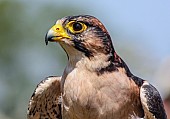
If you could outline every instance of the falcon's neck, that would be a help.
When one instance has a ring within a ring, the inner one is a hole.
[[[109,57],[111,56],[100,53],[93,55],[95,56],[90,57],[90,58],[86,56],[82,53],[79,54],[75,56],[77,57],[70,56],[69,59],[69,66],[77,68],[82,68],[90,71],[91,72],[95,72],[97,73],[104,68],[109,66],[111,63],[111,61],[109,61]]]
[[[96,75],[101,75],[107,72],[119,71],[118,70],[118,68],[124,68],[128,76],[130,76],[132,75],[129,69],[126,64],[117,54],[114,50],[113,47],[111,48],[110,52],[94,52],[92,56],[88,57],[85,53],[78,50],[69,45],[63,44],[60,45],[63,47],[67,54],[68,58],[68,65],[66,66],[65,73],[69,73],[70,72],[75,68],[83,69],[84,70],[88,70],[92,72],[96,72],[98,74]]]
[[[89,70],[91,72],[95,72],[98,74],[96,75],[101,75],[107,72],[119,71],[118,70],[119,67],[124,68],[128,71],[126,72],[130,72],[126,65],[123,61],[116,53],[117,52],[107,54],[101,53],[97,53],[90,57],[88,57],[83,53],[77,50],[72,47],[68,46],[64,46],[63,48],[64,48],[68,56],[68,63],[65,70],[65,73],[69,73],[70,72],[74,69],[76,68],[84,70]]]

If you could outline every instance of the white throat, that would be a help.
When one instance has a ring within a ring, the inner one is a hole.
[[[92,72],[97,70],[95,69],[101,70],[99,69],[103,68],[107,67],[110,63],[110,61],[108,61],[108,57],[109,58],[111,54],[106,55],[106,54],[101,53],[97,53],[93,56],[89,58],[90,57],[85,56],[83,52],[79,51],[71,46],[64,43],[60,43],[61,45],[65,50],[69,58],[68,61],[68,63],[65,70],[66,71],[65,73],[67,73],[67,71],[69,71],[75,68],[79,68],[82,69],[83,67],[83,70],[88,70]]]

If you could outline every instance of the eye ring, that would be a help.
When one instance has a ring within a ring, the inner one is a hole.
[[[81,23],[77,22],[75,22],[75,24],[74,22],[72,26],[74,31],[81,31],[83,29],[83,25]]]
[[[70,21],[70,22],[66,24],[65,28],[67,28],[70,32],[74,34],[78,34],[81,33],[87,29],[87,27],[85,23],[77,21]]]

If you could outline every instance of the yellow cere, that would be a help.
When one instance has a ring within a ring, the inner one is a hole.
[[[48,34],[49,34],[54,38],[51,38],[55,41],[60,41],[64,38],[70,39],[71,38],[67,33],[63,27],[60,21],[57,21],[55,25],[49,30]]]

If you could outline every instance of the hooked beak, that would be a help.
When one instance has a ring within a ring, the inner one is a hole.
[[[67,38],[65,39],[70,39],[70,35],[69,37],[66,31],[63,27],[59,19],[54,26],[48,31],[45,37],[45,41],[46,45],[48,45],[48,41],[53,42],[59,42],[63,40],[61,39]]]

